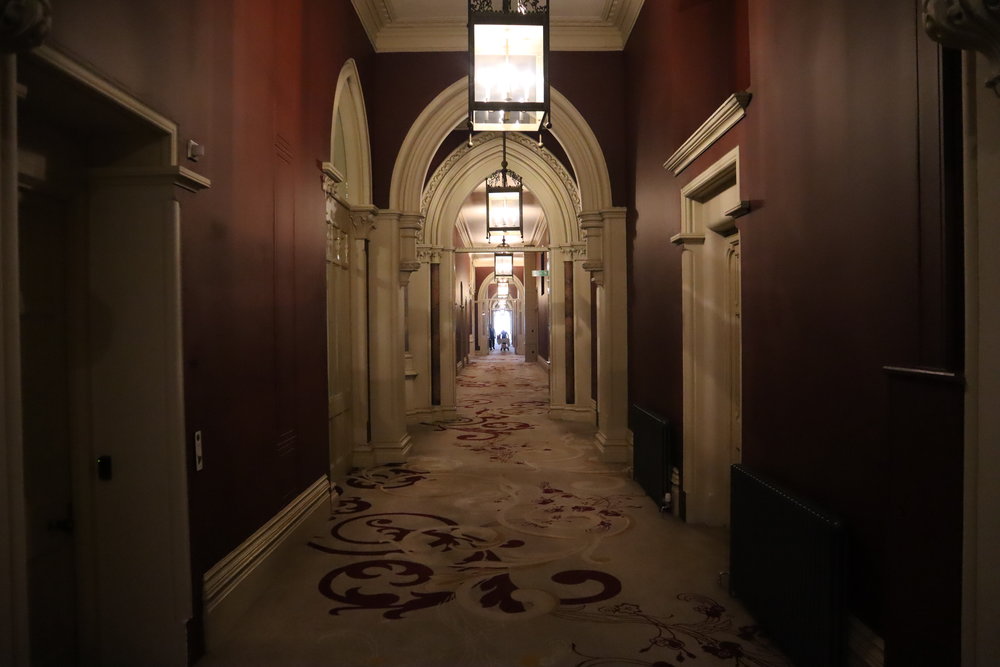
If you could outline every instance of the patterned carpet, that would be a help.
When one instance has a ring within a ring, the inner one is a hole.
[[[479,357],[459,374],[459,417],[413,427],[414,454],[408,461],[355,472],[345,483],[341,505],[303,550],[301,563],[264,596],[223,651],[206,659],[205,664],[580,667],[631,665],[787,665],[741,608],[717,585],[717,573],[726,568],[724,533],[690,527],[660,512],[622,470],[597,461],[592,426],[548,419],[546,372],[515,355]]]

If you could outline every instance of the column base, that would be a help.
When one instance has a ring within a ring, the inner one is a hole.
[[[551,405],[549,409],[549,416],[554,419],[569,421],[577,421],[596,425],[596,414],[593,408],[573,405]]]
[[[613,439],[609,438],[604,432],[598,431],[595,435],[595,444],[600,454],[600,458],[603,462],[610,463],[631,463],[633,459],[633,454],[632,449],[628,442],[627,438]]]
[[[407,433],[398,442],[380,443],[373,443],[357,446],[352,453],[352,464],[354,468],[367,468],[392,463],[403,463],[408,457],[412,448],[411,436]]]

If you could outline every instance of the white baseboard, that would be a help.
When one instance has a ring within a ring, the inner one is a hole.
[[[852,616],[848,616],[847,623],[847,654],[845,662],[846,667],[884,667],[884,641],[858,619]]]
[[[302,524],[315,512],[329,512],[332,491],[328,477],[322,476],[238,547],[209,570],[203,577],[203,598],[205,613],[206,644],[210,650],[221,643],[240,617],[266,588],[283,566],[282,561],[288,545],[295,544],[291,539]]]
[[[550,371],[551,365],[549,361],[540,356],[536,360],[537,365],[538,365],[544,370],[548,373]]]

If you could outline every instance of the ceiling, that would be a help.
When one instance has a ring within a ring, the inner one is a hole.
[[[471,192],[463,203],[459,217],[458,224],[459,233],[462,238],[461,247],[486,247],[486,200],[485,183],[482,183]],[[532,245],[531,241],[536,238],[536,234],[545,232],[545,218],[541,207],[536,197],[526,186],[523,193],[523,207],[522,222],[524,243],[510,243],[515,247],[520,247],[524,245]]]
[[[467,18],[468,0],[351,0],[376,52],[433,51],[466,51],[468,47]],[[643,4],[643,0],[551,0],[551,49],[558,51],[618,51],[623,49]]]

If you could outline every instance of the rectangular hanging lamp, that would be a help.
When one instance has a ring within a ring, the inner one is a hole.
[[[523,187],[520,177],[510,170],[504,169],[493,173],[486,179],[486,195],[487,231],[488,241],[504,239],[508,242],[521,242],[523,234]]]
[[[549,0],[469,0],[468,10],[469,52],[469,117],[474,131],[514,131],[537,132],[549,111]]]
[[[494,255],[494,273],[496,277],[513,276],[514,260],[513,253],[509,252],[496,252]]]

